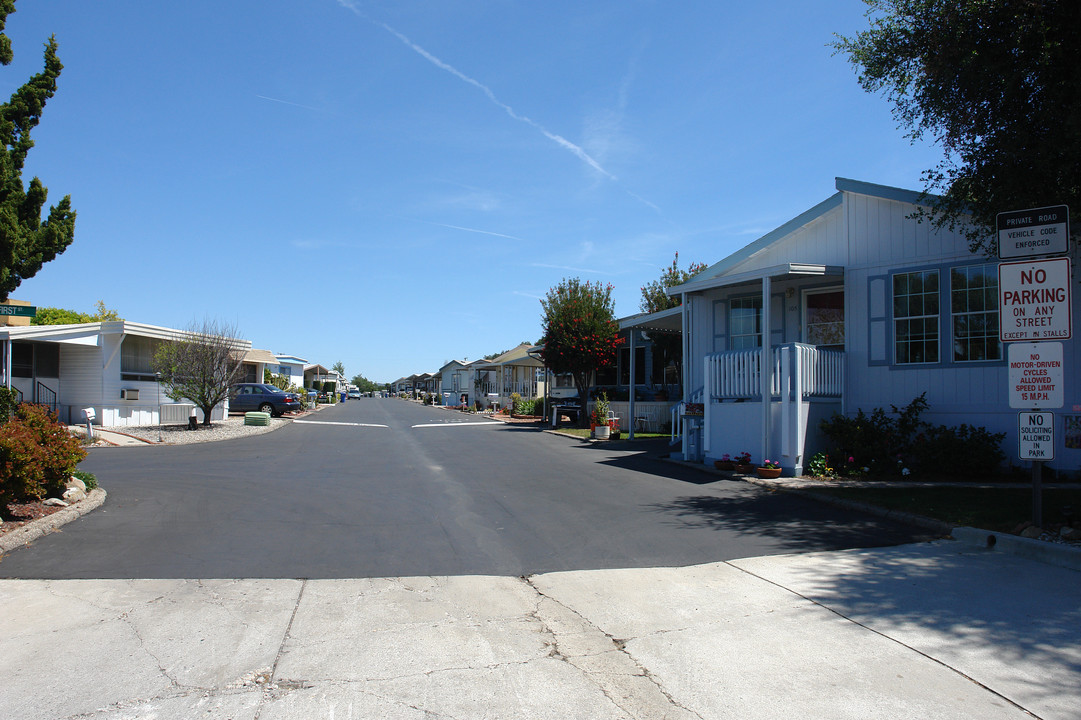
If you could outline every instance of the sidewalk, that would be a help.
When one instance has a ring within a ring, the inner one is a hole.
[[[228,718],[243,720],[290,718],[590,718],[861,718],[1075,718],[1081,703],[1081,573],[949,541],[892,548],[756,558],[693,567],[551,573],[524,578],[476,577],[334,580],[253,580],[0,581],[0,706],[6,719]]]

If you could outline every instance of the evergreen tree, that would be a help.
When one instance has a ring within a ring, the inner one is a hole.
[[[52,260],[69,246],[74,236],[75,214],[68,195],[49,209],[48,218],[42,221],[42,210],[47,198],[47,190],[37,176],[30,180],[29,188],[23,187],[22,172],[27,154],[34,144],[29,133],[38,123],[46,101],[54,95],[62,66],[56,54],[57,46],[55,37],[50,37],[44,52],[44,69],[15,91],[7,102],[0,106],[0,300],[4,300],[26,279],[34,276],[45,263]],[[0,0],[0,64],[9,65],[14,59],[10,39],[3,32],[7,16],[15,11],[15,0]]]

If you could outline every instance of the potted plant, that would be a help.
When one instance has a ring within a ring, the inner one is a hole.
[[[736,455],[734,459],[735,465],[735,469],[737,472],[748,473],[754,469],[751,460],[751,454],[745,451]]]
[[[781,473],[781,468],[780,463],[767,459],[766,459],[761,466],[756,468],[756,472],[760,478],[767,479],[774,479],[779,477]]]
[[[610,404],[606,393],[602,393],[596,398],[591,418],[591,423],[593,426],[593,438],[600,440],[605,440],[609,439],[611,429],[608,423],[608,419],[610,410]]]
[[[713,461],[716,469],[726,471],[731,471],[735,469],[735,462],[727,452],[720,459]]]

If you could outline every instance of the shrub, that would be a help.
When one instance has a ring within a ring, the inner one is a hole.
[[[837,415],[821,422],[819,426],[830,442],[829,458],[834,458],[832,468],[837,474],[850,475],[868,473],[874,475],[909,474],[913,472],[943,474],[959,477],[990,475],[998,471],[1005,459],[1001,446],[1006,433],[992,433],[981,427],[962,425],[958,427],[934,426],[921,420],[920,416],[929,407],[923,393],[902,409],[891,405],[893,417],[878,407],[868,416],[861,408],[855,417]]]
[[[18,407],[15,417],[0,428],[0,508],[8,503],[42,499],[50,493],[59,494],[78,464],[86,455],[86,451],[78,439],[69,434],[65,426],[58,422],[55,415],[43,406],[25,404]]]
[[[18,390],[14,388],[8,388],[4,386],[0,386],[0,424],[7,422],[13,416],[18,405]]]
[[[92,473],[80,470],[74,470],[71,475],[82,481],[88,491],[92,490],[98,487],[96,476]]]

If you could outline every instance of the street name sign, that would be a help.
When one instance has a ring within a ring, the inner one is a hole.
[[[1069,227],[1069,218],[1068,207],[1064,205],[1046,207],[1000,213],[996,217],[996,222],[999,244],[999,259],[1027,258],[1066,253],[1068,249]]]
[[[1043,409],[1048,408],[1061,408],[1064,403],[1064,389],[1063,344],[1059,342],[1042,342],[1040,343],[1015,343],[1007,346],[1009,382],[1009,403],[1011,408]]]
[[[1019,459],[1046,461],[1054,459],[1054,414],[1049,412],[1020,412],[1018,418]]]
[[[34,317],[36,316],[36,306],[24,306],[0,304],[0,316],[11,316]]]
[[[998,267],[1000,338],[1001,342],[1019,342],[1041,340],[1063,340],[1072,338],[1070,262],[1068,257],[1021,262],[1000,263]]]

